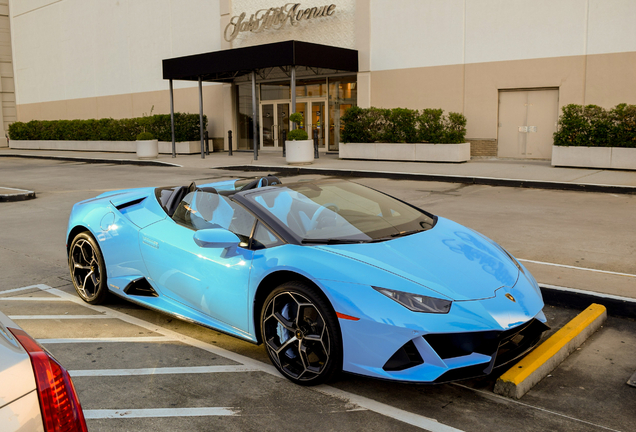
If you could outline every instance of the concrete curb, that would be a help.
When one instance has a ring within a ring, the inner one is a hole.
[[[607,317],[606,307],[596,304],[591,305],[531,352],[497,379],[494,389],[494,393],[515,399],[519,399],[535,385],[550,373],[600,327]]]
[[[0,187],[0,202],[7,202],[20,201],[32,199],[36,198],[35,192],[33,191],[4,187]],[[3,193],[6,191],[11,191],[8,193]]]
[[[17,154],[7,153],[9,154],[1,153],[0,157],[15,157],[26,158],[43,159],[58,160],[78,162],[93,163],[125,164],[130,165],[176,167],[182,167],[182,165],[166,162],[154,160],[119,159],[73,157],[46,155],[35,155]]]
[[[610,193],[621,194],[636,194],[636,187],[629,186],[561,182],[512,179],[475,176],[464,176],[433,174],[411,173],[373,171],[309,167],[270,166],[256,165],[236,165],[232,166],[214,167],[214,169],[245,171],[264,171],[274,173],[283,173],[289,175],[311,174],[350,177],[383,178],[399,180],[413,180],[458,183],[527,188]]]
[[[636,298],[630,298],[607,294],[570,288],[539,283],[545,304],[565,308],[582,310],[591,303],[599,304],[606,307],[608,315],[617,317],[634,319],[636,316]]]

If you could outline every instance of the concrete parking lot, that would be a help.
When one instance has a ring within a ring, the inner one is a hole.
[[[495,377],[435,386],[404,385],[345,375],[331,385],[314,388],[297,387],[275,373],[263,348],[115,299],[102,307],[87,306],[74,294],[66,263],[65,239],[66,223],[72,204],[111,189],[208,181],[255,174],[214,170],[129,166],[5,158],[0,161],[0,185],[37,191],[37,199],[0,204],[0,309],[37,338],[71,371],[92,431],[169,429],[196,430],[277,430],[289,428],[308,430],[462,430],[466,431],[631,430],[636,422],[636,389],[624,384],[636,368],[636,321],[611,316],[597,333],[519,402],[492,394]],[[636,196],[540,190],[360,178],[356,180],[475,229],[496,240],[525,263],[541,283],[636,298],[636,278],[632,277],[636,252],[636,233],[631,227]],[[578,310],[548,306],[544,309],[554,330],[576,315]]]

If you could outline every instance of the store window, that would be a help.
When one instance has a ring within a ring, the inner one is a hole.
[[[253,149],[253,126],[254,122],[252,108],[252,94],[251,83],[246,83],[236,85],[237,99],[237,132],[236,137],[238,149]],[[259,115],[258,106],[259,108],[258,93],[257,91],[257,97],[256,108],[257,106],[256,121],[257,121]]]
[[[345,76],[343,77],[335,77],[329,78],[329,97],[328,101],[329,105],[329,146],[328,151],[337,151],[340,140],[340,134],[343,128],[340,119],[350,107],[357,105],[357,76]]]

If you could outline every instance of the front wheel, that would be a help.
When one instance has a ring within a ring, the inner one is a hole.
[[[75,288],[80,297],[89,304],[101,304],[106,299],[108,292],[105,264],[98,245],[89,232],[82,232],[75,237],[72,242],[69,251],[69,266],[72,280]]]
[[[342,345],[339,324],[331,306],[311,288],[301,282],[287,282],[272,291],[264,303],[261,315],[261,333],[270,359],[281,374],[296,384],[305,385],[316,385],[327,381],[342,369]]]

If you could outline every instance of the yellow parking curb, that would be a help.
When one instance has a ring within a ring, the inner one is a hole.
[[[495,384],[494,393],[517,399],[521,397],[542,379],[558,366],[567,356],[575,350],[592,334],[600,327],[607,317],[606,307],[598,304],[592,304],[562,328],[536,348],[501,376]]]

